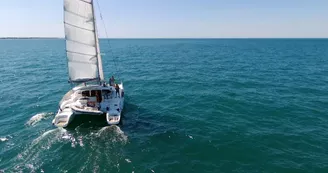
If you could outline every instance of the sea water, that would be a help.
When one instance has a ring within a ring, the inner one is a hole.
[[[68,81],[64,39],[19,39],[15,40],[0,40],[0,163],[0,172],[128,172],[133,173],[172,172],[239,172],[328,172],[328,39],[122,39],[100,40],[104,72],[107,79],[113,74],[117,81],[123,81],[125,89],[125,108],[122,123],[117,126],[106,126],[105,119],[100,117],[76,117],[71,128],[65,129],[56,128],[51,123],[56,113],[60,99],[71,87]]]

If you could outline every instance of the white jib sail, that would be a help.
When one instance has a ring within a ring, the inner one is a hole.
[[[70,81],[77,82],[82,82],[96,79],[103,80],[103,76],[102,67],[99,68],[99,64],[102,66],[98,42],[98,38],[96,32],[93,4],[93,0],[64,0],[64,23],[65,31],[66,47],[68,63],[68,68]]]

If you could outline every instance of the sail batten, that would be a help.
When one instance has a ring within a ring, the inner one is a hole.
[[[81,55],[90,56],[96,57],[96,55],[89,54],[77,52],[67,50],[66,52],[68,53],[72,53]]]
[[[101,62],[100,52],[98,42],[98,37],[97,37],[95,20],[93,4],[93,0],[64,0],[64,22],[66,45],[66,51],[68,63],[68,69],[70,81],[75,82],[83,82],[83,80],[89,81],[91,79],[103,80],[103,76],[102,67],[99,67],[99,61]]]
[[[85,1],[87,0],[78,0],[89,4],[93,3],[91,1],[93,0]]]
[[[77,60],[73,61],[71,61],[75,63],[88,64],[87,62],[79,61],[75,61]]]
[[[73,27],[78,28],[80,29],[89,31],[94,32],[94,30],[86,28],[81,27],[70,23],[64,22],[64,24],[69,25]]]
[[[88,17],[81,15],[77,13],[71,11],[65,10],[66,13],[69,13],[76,16],[81,18],[90,20]]]
[[[83,42],[76,41],[74,40],[66,39],[66,41],[73,42],[79,44],[81,44],[87,46],[94,47],[95,45],[83,43]]]

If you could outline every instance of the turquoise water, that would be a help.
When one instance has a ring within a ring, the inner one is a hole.
[[[105,127],[101,118],[91,119],[87,117],[76,118],[71,128],[65,130],[54,127],[51,123],[61,97],[70,89],[67,74],[64,40],[0,40],[0,100],[0,170],[6,172],[135,172],[239,172],[328,172],[328,55],[328,40],[323,39],[150,39],[110,40],[111,49],[107,45],[105,40],[100,40],[105,74],[107,78],[116,71],[113,56],[118,63],[116,76],[124,81],[126,99],[123,122],[118,126]]]

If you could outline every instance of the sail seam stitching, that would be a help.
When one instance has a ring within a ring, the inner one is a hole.
[[[66,10],[64,11],[74,15],[82,18],[90,20],[89,19],[89,18],[85,16],[79,14],[68,10]]]
[[[77,0],[88,4],[91,4],[91,2],[89,2],[82,0]]]
[[[79,63],[86,64],[90,64],[95,65],[97,64],[85,62],[81,61],[77,61],[73,60],[75,61],[68,61],[70,62]]]
[[[73,53],[83,55],[95,57],[96,55],[87,54],[83,53],[76,52],[68,50],[66,50],[66,52],[71,53]]]
[[[88,44],[82,42],[76,41],[69,39],[65,39],[68,41],[80,44],[87,46],[93,47],[93,48],[96,46]]]
[[[84,30],[94,32],[94,30],[92,30],[85,28],[80,27],[76,25],[65,22],[63,23],[66,24],[70,26]]]

